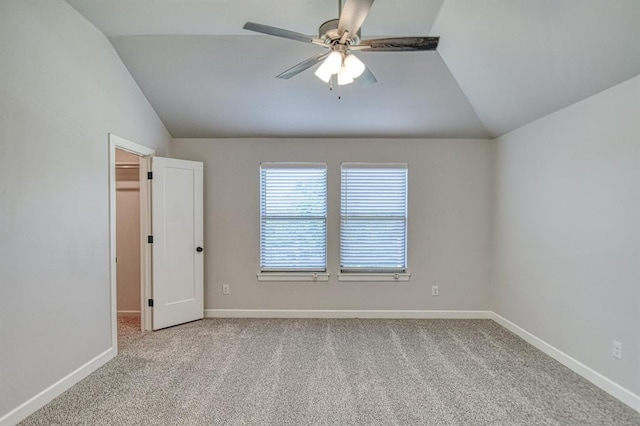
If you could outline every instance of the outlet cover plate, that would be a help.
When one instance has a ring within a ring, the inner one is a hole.
[[[622,359],[622,343],[614,340],[613,342],[612,355],[614,358],[618,359]]]

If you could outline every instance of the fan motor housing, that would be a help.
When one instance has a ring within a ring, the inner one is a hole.
[[[338,30],[339,24],[339,19],[333,19],[325,22],[319,27],[319,38],[327,44],[331,44],[336,41],[340,40],[340,34]],[[349,36],[347,40],[349,45],[356,45],[360,43],[361,37],[361,30],[359,29],[357,33]]]

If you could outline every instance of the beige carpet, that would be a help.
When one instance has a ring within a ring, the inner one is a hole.
[[[152,333],[138,333],[135,323],[123,321],[120,355],[64,394],[25,420],[24,425],[418,425],[640,425],[640,414],[616,400],[490,320],[448,320],[220,319],[200,321]]]

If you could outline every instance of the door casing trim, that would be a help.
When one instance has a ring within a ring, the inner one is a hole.
[[[151,330],[151,310],[147,305],[147,295],[151,294],[151,279],[150,266],[151,254],[149,246],[146,242],[146,237],[151,230],[149,181],[146,177],[151,157],[155,154],[155,150],[133,142],[113,134],[108,133],[109,163],[109,264],[111,328],[111,335],[112,347],[117,355],[118,351],[117,338],[117,285],[116,262],[116,178],[115,174],[116,156],[116,149],[120,149],[137,155],[147,160],[140,162],[140,211],[141,289],[141,325],[144,330]]]

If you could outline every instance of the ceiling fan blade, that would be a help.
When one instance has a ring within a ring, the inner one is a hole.
[[[318,41],[316,38],[303,34],[288,30],[252,22],[246,22],[243,29],[275,36],[293,40],[311,43]]]
[[[276,78],[283,79],[288,79],[302,72],[325,59],[331,52],[324,52],[326,53],[321,53],[307,59],[301,62],[278,75]]]
[[[364,40],[357,46],[370,46],[362,50],[363,52],[375,51],[415,51],[436,50],[438,45],[439,37],[400,37],[396,38],[388,38]]]
[[[361,27],[371,8],[374,0],[346,0],[339,19],[338,28],[341,36],[346,30],[350,34],[355,35]]]
[[[369,69],[370,68],[365,68],[365,69],[361,75],[355,79],[361,87],[365,87],[376,83],[377,81],[376,77],[373,74]]]

